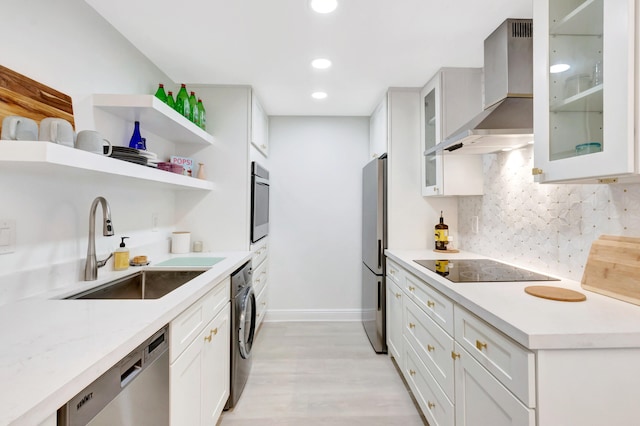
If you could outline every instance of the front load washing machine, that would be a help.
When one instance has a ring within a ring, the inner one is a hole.
[[[230,393],[225,409],[234,408],[244,388],[251,369],[252,360],[251,351],[255,334],[256,316],[256,302],[252,284],[252,266],[250,260],[231,275],[231,320]]]

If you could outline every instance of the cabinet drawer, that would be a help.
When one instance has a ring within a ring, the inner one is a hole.
[[[252,273],[252,282],[255,294],[258,295],[266,285],[268,278],[268,262],[265,261],[256,268],[254,263],[254,269]]]
[[[406,274],[404,287],[406,291],[419,307],[425,311],[434,321],[448,333],[453,336],[454,329],[453,320],[453,302],[432,288],[421,280],[410,274]]]
[[[252,257],[252,265],[255,269],[258,266],[266,259],[268,250],[267,238],[263,238],[263,239],[256,243],[251,245]]]
[[[534,354],[521,346],[485,322],[459,306],[455,307],[455,340],[499,381],[529,407],[535,408],[535,359]]]
[[[506,388],[491,374],[485,369],[466,351],[456,344],[456,352],[461,355],[456,361],[456,373],[455,408],[456,426],[477,426],[494,425],[517,426],[535,426],[535,410],[527,407]]]
[[[188,308],[170,323],[170,362],[172,362],[184,351],[205,326],[230,299],[230,279],[228,276],[204,296]]]
[[[257,294],[256,301],[256,331],[264,319],[267,309],[267,303],[268,305],[267,299],[268,287],[263,287],[261,292]]]
[[[454,363],[451,353],[454,348],[453,338],[443,330],[423,311],[412,301],[408,300],[405,304],[404,317],[404,335],[415,351],[450,400],[454,399]]]
[[[405,341],[404,349],[405,367],[403,371],[405,377],[423,413],[427,419],[430,426],[454,426],[454,406],[441,389],[426,368],[421,362],[418,356],[411,346],[408,341]]]
[[[397,284],[402,285],[403,274],[404,272],[394,261],[387,259],[386,264],[386,276]]]

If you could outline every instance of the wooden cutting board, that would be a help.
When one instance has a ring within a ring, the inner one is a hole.
[[[581,282],[582,288],[614,298],[635,304],[640,305],[640,238],[606,235],[602,235],[599,239],[593,242],[587,261]]]
[[[30,118],[39,123],[43,118],[50,117],[62,118],[70,122],[75,127],[73,116],[73,110],[71,97],[3,66],[0,66],[0,131],[4,117],[14,115]]]
[[[549,286],[529,286],[524,289],[524,291],[529,294],[538,297],[552,300],[570,302],[578,302],[586,300],[586,296],[582,293],[572,290],[559,287]]]

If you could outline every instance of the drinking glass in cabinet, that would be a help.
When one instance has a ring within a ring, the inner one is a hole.
[[[549,155],[551,161],[575,156],[596,153],[604,149],[603,132],[603,69],[603,0],[562,0],[549,2],[549,65],[549,96],[550,102]]]

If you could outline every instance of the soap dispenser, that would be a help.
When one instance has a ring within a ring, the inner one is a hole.
[[[441,210],[441,215],[438,223],[435,227],[435,250],[440,251],[447,251],[448,237],[449,227],[444,222],[443,216],[443,212]]]
[[[121,242],[118,249],[114,252],[114,270],[117,271],[127,270],[129,266],[129,249],[125,247],[125,242],[124,240],[130,237],[121,237]]]

